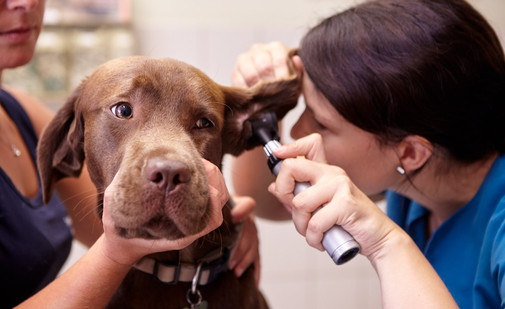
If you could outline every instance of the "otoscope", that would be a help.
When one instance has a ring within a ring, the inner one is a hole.
[[[257,120],[250,121],[253,136],[250,139],[262,144],[267,158],[267,163],[272,173],[277,176],[280,170],[283,159],[276,158],[273,152],[282,146],[279,142],[280,138],[278,135],[277,118],[275,112],[263,113]],[[339,225],[335,225],[325,233],[322,241],[322,245],[336,264],[340,265],[345,263],[353,258],[358,254],[360,249],[359,245],[350,234]],[[309,182],[297,182],[293,193],[296,195],[311,186]]]

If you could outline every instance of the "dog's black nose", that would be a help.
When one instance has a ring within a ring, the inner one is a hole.
[[[176,160],[169,160],[161,158],[150,158],[144,168],[144,174],[146,179],[150,182],[156,185],[160,189],[169,192],[175,190],[179,184],[186,183],[190,181],[190,174],[189,167],[184,162]]]

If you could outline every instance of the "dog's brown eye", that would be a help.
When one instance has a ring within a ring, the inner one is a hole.
[[[124,103],[118,103],[111,108],[111,111],[116,117],[124,119],[128,119],[132,117],[133,113],[132,107],[128,104]]]
[[[195,125],[196,127],[196,128],[200,129],[212,127],[214,125],[209,119],[205,118],[202,118],[198,120]]]

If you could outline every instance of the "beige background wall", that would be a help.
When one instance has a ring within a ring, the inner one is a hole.
[[[229,85],[231,72],[237,55],[248,50],[252,43],[279,40],[290,46],[296,46],[306,30],[321,18],[356,2],[348,0],[263,0],[249,1],[227,0],[133,0],[134,27],[139,45],[139,53],[155,57],[170,57],[185,61],[199,68],[221,84]],[[280,223],[257,220],[260,238],[262,261],[261,288],[273,308],[305,309],[330,308],[380,308],[380,288],[375,273],[366,259],[361,256],[345,265],[336,267],[327,255],[307,246],[304,239],[297,234],[291,222]],[[471,2],[489,19],[504,42],[505,34],[505,0],[473,0]],[[291,114],[288,123],[295,120],[301,108]],[[226,170],[226,177],[234,171]]]

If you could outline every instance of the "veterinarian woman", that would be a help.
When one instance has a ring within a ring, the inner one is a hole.
[[[128,240],[118,237],[107,211],[107,198],[112,192],[106,191],[103,225],[95,214],[96,192],[86,172],[79,180],[67,179],[56,184],[59,197],[54,197],[47,206],[43,206],[35,163],[35,150],[38,137],[45,125],[50,121],[52,114],[43,104],[31,97],[12,88],[3,87],[0,91],[0,292],[0,308],[11,308],[33,295],[20,307],[53,308],[100,308],[104,306],[132,265],[143,256],[154,252],[179,249],[188,245],[196,238],[209,232],[219,226],[222,220],[221,210],[228,197],[223,178],[216,166],[204,161],[208,172],[213,209],[213,215],[209,225],[201,234],[173,241],[152,241],[137,239]],[[42,23],[45,0],[0,0],[0,78],[2,70],[23,65],[31,60]],[[257,236],[253,222],[247,219],[255,203],[250,199],[237,199],[233,214],[235,220],[247,220],[243,227],[252,232],[245,237],[230,264],[235,265],[235,272],[239,275],[257,256]],[[61,276],[52,282],[69,254],[73,236],[91,248],[78,262]],[[72,231],[66,222],[67,213],[73,221]]]
[[[281,203],[265,195],[266,179],[254,179],[259,169],[265,169],[265,157],[260,151],[246,154],[235,162],[233,169],[241,177],[233,181],[238,194],[248,194],[258,199],[258,205],[268,205],[257,213],[268,218],[292,218],[298,232],[306,237],[308,244],[321,250],[322,233],[338,223],[359,242],[362,254],[367,257],[379,276],[383,308],[505,308],[505,63],[503,50],[493,30],[480,14],[463,0],[378,0],[363,3],[324,20],[305,35],[294,60],[303,74],[303,93],[307,107],[290,132],[296,141],[274,153],[285,159],[277,180],[267,188]],[[233,75],[234,85],[250,86],[260,80],[280,78],[285,74],[286,47],[279,43],[254,46],[238,58]],[[387,190],[387,215],[383,213],[369,197]],[[295,181],[309,181],[313,186],[294,197],[293,193]],[[320,205],[325,205],[318,213],[311,215]]]

